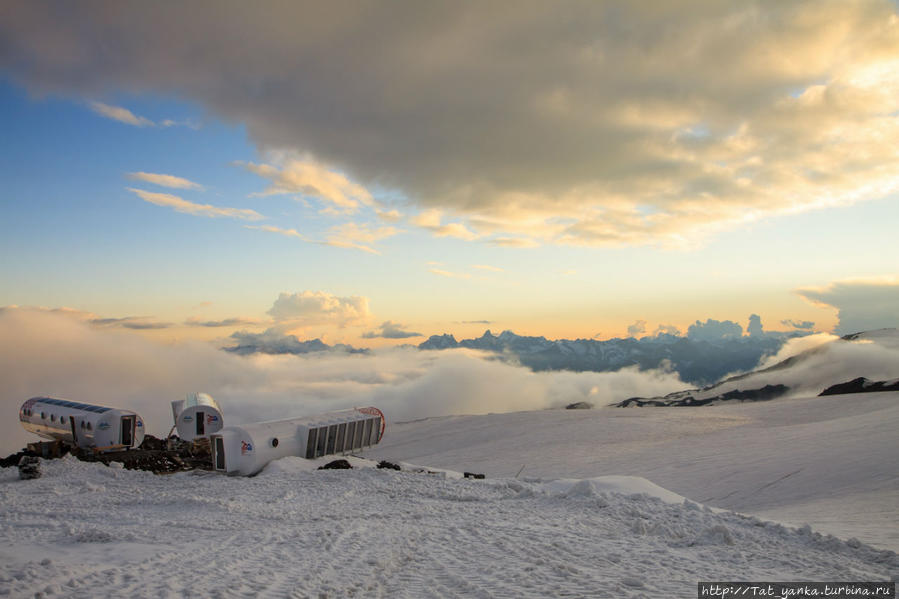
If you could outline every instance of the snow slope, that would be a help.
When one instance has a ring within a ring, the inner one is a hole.
[[[695,597],[697,580],[885,580],[899,575],[897,554],[818,534],[807,528],[793,529],[732,513],[715,513],[690,502],[670,503],[637,490],[659,491],[644,479],[620,478],[575,481],[461,480],[445,475],[373,469],[310,471],[305,459],[283,458],[252,479],[184,473],[164,477],[67,459],[44,464],[46,476],[32,481],[18,481],[12,468],[0,474],[0,594],[15,597],[522,597]],[[661,489],[668,502],[680,499]]]
[[[800,525],[808,522],[816,529],[845,538],[856,537],[879,547],[899,551],[899,433],[899,392],[892,392],[774,400],[770,402],[688,408],[605,408],[590,410],[556,410],[439,418],[406,423],[389,423],[387,436],[372,455],[455,469],[487,473],[487,477],[513,477],[524,467],[521,476],[586,478],[607,475],[631,475],[644,477],[669,490],[702,503]]]

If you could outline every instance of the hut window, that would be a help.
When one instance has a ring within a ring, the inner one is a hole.
[[[337,432],[337,425],[333,425],[328,428],[327,454],[333,454],[335,449],[335,444]]]
[[[344,451],[352,451],[355,431],[356,421],[352,421],[347,423],[347,427]]]
[[[336,442],[335,449],[335,453],[339,453],[343,452],[345,437],[346,427],[346,423],[342,423],[338,425]]]
[[[50,422],[54,422],[56,421],[56,417],[55,414],[51,414],[50,420],[52,421]]]
[[[377,444],[380,431],[380,417],[376,417],[372,422],[373,423],[372,427],[371,436],[369,439],[369,444],[372,445]]]
[[[279,442],[278,438],[273,438],[271,441],[271,445],[274,449],[274,447],[278,447],[279,443]]]
[[[42,419],[46,419],[46,414],[45,412],[41,412],[41,417]]]
[[[325,454],[325,449],[327,434],[327,427],[319,427],[317,431],[316,458]]]
[[[364,422],[360,420],[356,422],[356,427],[353,445],[354,449],[360,449],[362,446],[362,442],[363,426]]]
[[[315,457],[315,449],[317,429],[310,428],[308,432],[307,446],[306,451],[306,458],[311,459]]]
[[[369,439],[371,434],[372,426],[372,420],[367,418],[364,422],[364,430],[362,438],[362,445],[369,445]]]
[[[92,425],[89,421],[87,424],[87,430],[92,430]]]

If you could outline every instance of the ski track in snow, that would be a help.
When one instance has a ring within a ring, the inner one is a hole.
[[[813,532],[809,527],[795,529],[730,512],[716,512],[689,501],[671,504],[644,493],[608,492],[607,479],[550,482],[508,479],[467,480],[436,474],[400,472],[370,468],[339,471],[307,471],[309,465],[299,458],[284,458],[253,479],[191,473],[160,476],[67,459],[43,462],[44,477],[20,482],[13,467],[0,472],[0,595],[15,597],[479,597],[694,597],[698,580],[896,580],[899,562],[895,553]],[[643,478],[623,483],[615,479],[611,488],[653,489]]]

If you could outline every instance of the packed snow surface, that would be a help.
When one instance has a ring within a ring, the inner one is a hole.
[[[246,478],[199,472],[162,476],[68,459],[42,462],[44,477],[21,482],[15,468],[0,470],[0,596],[38,597],[695,597],[697,580],[885,581],[899,579],[897,544],[897,476],[899,393],[875,393],[706,408],[555,410],[474,417],[454,417],[390,424],[383,444],[363,458],[350,458],[355,470],[314,470],[329,459],[285,458],[272,463],[256,477]],[[381,457],[402,463],[403,471],[372,468]],[[485,480],[461,479],[461,470],[487,473]]]
[[[899,572],[897,554],[813,532],[809,527],[794,529],[736,513],[714,513],[639,478],[617,477],[569,481],[479,480],[459,479],[449,474],[374,469],[312,471],[302,458],[284,458],[253,479],[184,473],[165,477],[67,459],[44,463],[44,478],[18,482],[12,469],[5,471],[0,487],[3,527],[0,536],[0,592],[9,596],[174,597],[567,597],[694,597],[697,580],[885,580]]]

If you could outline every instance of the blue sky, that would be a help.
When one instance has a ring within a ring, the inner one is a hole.
[[[478,62],[450,39],[475,35],[462,18],[441,24],[415,11],[424,28],[442,27],[444,36],[421,53],[396,54],[402,43],[360,39],[373,58],[344,53],[329,41],[267,35],[265,16],[246,21],[247,61],[261,65],[248,71],[186,50],[191,40],[132,47],[87,10],[69,30],[62,30],[37,8],[18,5],[19,19],[48,39],[86,48],[67,57],[36,49],[22,31],[0,30],[12,48],[0,66],[0,174],[4,183],[0,203],[0,305],[67,307],[98,318],[138,317],[169,325],[145,333],[171,339],[224,336],[239,328],[276,326],[298,335],[368,345],[360,336],[388,320],[424,334],[478,335],[486,327],[554,337],[619,337],[637,320],[685,329],[695,319],[745,320],[757,312],[768,329],[784,329],[783,320],[809,320],[827,332],[838,326],[841,306],[835,285],[896,289],[899,210],[898,104],[889,91],[899,87],[895,6],[875,3],[868,12],[833,5],[850,24],[850,33],[837,39],[823,18],[806,31],[789,28],[793,14],[773,15],[784,22],[782,30],[758,31],[754,20],[738,26],[729,60],[746,62],[745,78],[726,82],[750,99],[730,100],[731,89],[655,71],[614,34],[608,15],[586,15],[604,40],[603,53],[622,57],[644,71],[634,96],[610,89],[577,63],[538,63],[527,73],[488,38],[477,42],[488,50]],[[717,15],[694,14],[690,25],[710,49],[699,58],[650,41],[646,47],[719,78],[730,77],[726,61],[712,51],[731,42],[714,34]],[[281,293],[296,296],[303,306],[294,321],[273,323],[269,310]],[[105,57],[76,64],[106,34],[120,47],[120,63],[105,65]],[[574,24],[568,24],[569,40],[549,28],[544,32],[548,46],[594,48]],[[791,49],[801,67],[778,60],[756,65],[757,44]],[[179,177],[202,187],[174,188],[132,178],[130,172]],[[144,200],[134,189],[191,203],[187,213]],[[241,319],[239,325],[202,328],[182,325],[189,320]],[[258,220],[209,215],[208,210],[230,209],[258,212]],[[623,17],[648,26],[653,17],[636,9]],[[136,40],[151,33],[150,26],[128,21]],[[887,309],[873,321],[896,326],[896,311]],[[567,82],[552,79],[559,65],[572,71]],[[621,107],[594,115],[599,99]],[[341,9],[330,15],[334,23],[353,22]],[[234,27],[246,14],[217,16]],[[172,26],[162,15],[149,14],[156,27]],[[446,79],[424,76],[419,60]],[[673,87],[695,85],[689,100]],[[181,18],[201,24],[199,16],[187,8]],[[851,56],[831,64],[814,56]],[[739,4],[729,18],[743,24]],[[356,316],[336,316],[349,305]]]

